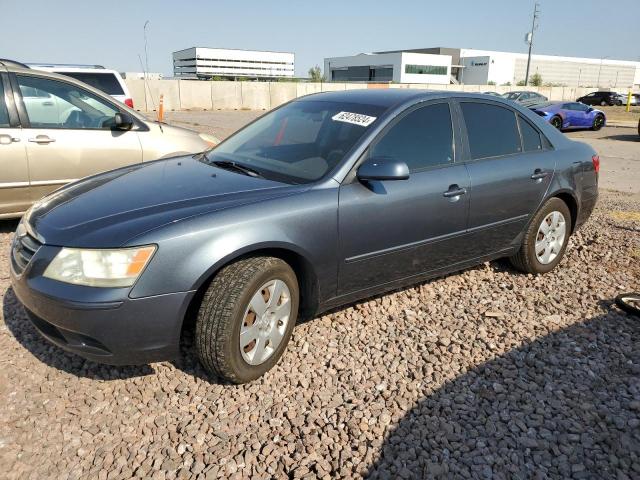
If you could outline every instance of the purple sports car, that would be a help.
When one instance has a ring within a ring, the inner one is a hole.
[[[543,117],[552,125],[558,129],[583,128],[590,128],[593,130],[599,130],[606,124],[606,118],[604,112],[584,104],[577,102],[547,102],[530,107],[534,112]]]

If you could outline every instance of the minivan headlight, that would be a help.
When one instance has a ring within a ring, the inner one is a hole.
[[[67,283],[96,287],[128,287],[134,284],[146,266],[156,250],[156,245],[118,249],[88,249],[62,248],[43,273],[45,277]]]

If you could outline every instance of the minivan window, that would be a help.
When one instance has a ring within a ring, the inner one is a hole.
[[[522,138],[522,142],[524,151],[535,151],[542,150],[542,144],[540,134],[537,129],[536,129],[526,120],[522,116],[518,115],[518,119],[520,127]]]
[[[110,95],[124,95],[124,92],[118,80],[113,73],[87,72],[63,71],[55,71],[57,73],[68,76],[83,82]]]
[[[289,103],[265,115],[230,137],[201,158],[203,162],[219,166],[232,162],[241,167],[247,167],[267,178],[290,183],[307,183],[321,178],[339,164],[355,144],[371,127],[386,109],[371,105],[324,101],[300,100]]]
[[[7,107],[5,101],[4,89],[1,77],[0,80],[0,128],[6,128],[10,126],[9,116]]]
[[[32,128],[83,129],[110,129],[115,123],[115,114],[120,111],[113,105],[74,84],[30,75],[16,75],[18,83],[22,95],[25,108]],[[35,96],[30,96],[34,92],[40,92]]]
[[[476,159],[499,156],[517,153],[521,151],[520,138],[516,122],[516,115],[512,110],[497,105],[473,102],[462,102],[461,106],[468,137],[470,151],[472,159]]]
[[[412,172],[418,170],[434,166],[448,164],[453,161],[453,135],[449,105],[445,103],[440,103],[419,108],[406,115],[388,130],[384,135],[370,150],[369,157],[391,157],[397,160],[405,162]]]

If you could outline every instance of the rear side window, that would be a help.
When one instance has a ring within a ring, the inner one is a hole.
[[[496,105],[480,103],[463,102],[461,104],[469,142],[470,151],[472,159],[476,159],[507,155],[521,152],[520,140],[515,113],[511,110]]]
[[[524,151],[538,151],[542,150],[542,143],[540,133],[527,121],[522,117],[518,114],[518,119],[520,127],[522,138],[522,143]]]
[[[110,95],[124,95],[124,92],[118,80],[113,73],[87,72],[75,72],[57,71],[57,73],[74,78],[85,83]]]
[[[0,78],[0,128],[6,128],[10,126],[8,111],[5,100],[4,87],[3,88],[2,78]]]
[[[378,142],[370,150],[370,157],[392,157],[397,160],[405,162],[411,171],[414,171],[435,166],[450,164],[453,160],[453,135],[450,111],[448,104],[440,103],[419,108],[406,115],[390,128]]]

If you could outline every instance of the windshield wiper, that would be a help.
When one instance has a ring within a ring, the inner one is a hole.
[[[242,164],[232,161],[217,160],[212,162],[215,165],[221,168],[230,170],[234,170],[244,174],[248,176],[255,177],[263,177],[258,171],[251,168]]]

